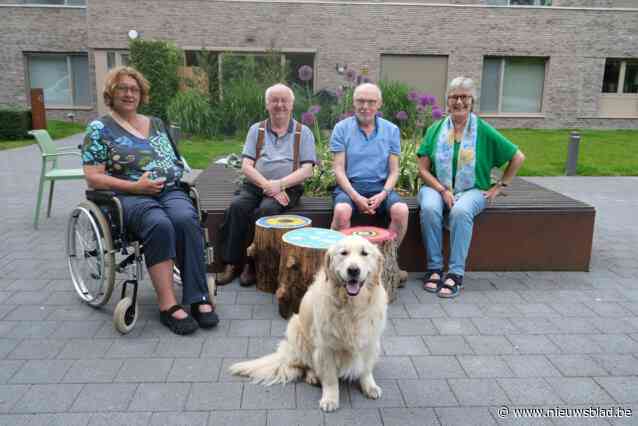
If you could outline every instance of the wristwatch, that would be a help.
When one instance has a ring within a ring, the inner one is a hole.
[[[506,183],[501,180],[500,179],[497,183],[498,186],[503,187],[507,187],[510,185]]]
[[[389,194],[393,191],[390,189],[383,188],[383,191],[386,192],[387,195],[391,195]]]

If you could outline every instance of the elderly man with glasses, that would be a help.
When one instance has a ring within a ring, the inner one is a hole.
[[[221,254],[225,267],[224,271],[217,276],[217,285],[226,285],[238,275],[242,261],[244,266],[240,276],[240,285],[247,286],[255,283],[255,270],[251,259],[246,259],[245,252],[253,238],[255,220],[265,216],[276,215],[296,205],[303,192],[303,182],[312,175],[316,158],[314,137],[310,129],[292,118],[294,99],[293,91],[285,85],[277,84],[266,89],[265,96],[268,119],[252,125],[248,132],[242,155],[242,171],[247,179],[227,210],[218,236],[223,243]]]
[[[354,115],[337,123],[331,136],[330,149],[334,156],[333,166],[336,178],[337,186],[333,194],[334,206],[332,229],[341,230],[350,227],[353,212],[369,215],[380,215],[390,222],[389,229],[397,235],[397,242],[399,246],[406,233],[409,213],[407,205],[401,201],[399,195],[393,190],[399,177],[400,131],[396,125],[378,116],[378,111],[382,104],[382,94],[377,85],[365,83],[356,87],[353,94]],[[407,273],[401,270],[401,281],[407,280]]]

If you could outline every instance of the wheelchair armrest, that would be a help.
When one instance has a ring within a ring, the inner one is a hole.
[[[114,203],[113,199],[116,195],[115,192],[110,191],[106,190],[94,190],[90,189],[85,191],[85,193],[87,200],[91,201],[99,205],[103,205],[105,204],[110,205]]]
[[[195,184],[190,182],[182,181],[180,180],[178,184],[181,189],[186,193],[189,194],[192,188],[195,188]]]

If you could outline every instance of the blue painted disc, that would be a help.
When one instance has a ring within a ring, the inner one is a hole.
[[[326,249],[346,236],[340,232],[328,229],[311,227],[307,227],[289,231],[283,235],[283,241],[298,246],[316,249]]]

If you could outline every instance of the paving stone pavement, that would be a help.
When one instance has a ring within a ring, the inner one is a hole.
[[[95,311],[76,298],[67,270],[64,251],[65,226],[70,209],[83,198],[83,182],[58,182],[51,219],[42,219],[38,231],[31,228],[39,166],[39,151],[33,146],[0,152],[0,229],[0,425],[358,425],[637,424],[636,418],[515,418],[514,407],[553,408],[623,407],[638,410],[638,228],[634,222],[638,208],[638,178],[606,178],[564,177],[529,179],[535,182],[594,205],[598,209],[590,272],[468,272],[464,291],[458,299],[443,301],[421,290],[418,274],[413,274],[396,302],[389,307],[389,319],[383,342],[383,352],[375,373],[385,393],[377,402],[363,398],[357,386],[342,382],[341,409],[327,415],[318,410],[319,389],[303,383],[269,387],[257,386],[227,373],[230,363],[272,352],[287,323],[279,318],[272,297],[234,283],[220,289],[218,310],[221,320],[218,328],[178,339],[160,325],[150,283],[142,285],[140,319],[132,333],[122,337],[112,327],[112,312],[117,299],[116,292],[107,306]],[[72,146],[81,140],[77,135],[57,143]],[[511,414],[501,417],[499,407],[508,406]],[[73,160],[65,160],[61,165],[74,168]]]

